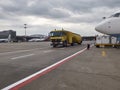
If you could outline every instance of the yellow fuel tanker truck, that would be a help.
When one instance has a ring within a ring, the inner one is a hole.
[[[54,47],[55,47],[59,45],[62,45],[64,47],[68,47],[66,46],[70,44],[72,47],[74,44],[75,43],[81,44],[82,42],[82,37],[78,34],[73,33],[69,31],[65,30],[61,29],[63,30],[58,30],[54,29],[56,30],[50,32],[50,39],[52,43],[50,44]]]

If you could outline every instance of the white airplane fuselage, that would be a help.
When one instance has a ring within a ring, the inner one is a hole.
[[[118,12],[114,14],[110,17],[108,18],[107,18],[104,20],[99,24],[95,27],[95,30],[104,34],[106,34],[117,37],[119,41],[120,37],[120,11],[118,14]]]

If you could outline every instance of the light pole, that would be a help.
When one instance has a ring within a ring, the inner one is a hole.
[[[26,36],[26,34],[27,24],[24,24],[25,32],[25,41],[27,41]]]
[[[25,32],[25,36],[26,38],[26,34],[27,24],[24,24]]]

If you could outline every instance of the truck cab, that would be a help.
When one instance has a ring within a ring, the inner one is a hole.
[[[56,45],[61,45],[66,46],[67,44],[66,40],[67,40],[66,32],[64,31],[51,31],[50,34],[50,39],[52,43],[50,44],[54,47],[58,46]]]

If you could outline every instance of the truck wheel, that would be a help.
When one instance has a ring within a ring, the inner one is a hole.
[[[53,45],[53,47],[56,47],[56,45]]]
[[[63,47],[67,47],[67,41],[64,41],[63,43]]]
[[[65,40],[63,43],[63,47],[65,47]]]
[[[74,46],[74,43],[71,43],[71,46]]]
[[[67,41],[65,41],[65,45],[67,48]]]
[[[99,45],[96,45],[96,48],[99,48]]]
[[[81,45],[82,44],[82,40],[80,43],[77,44]]]

